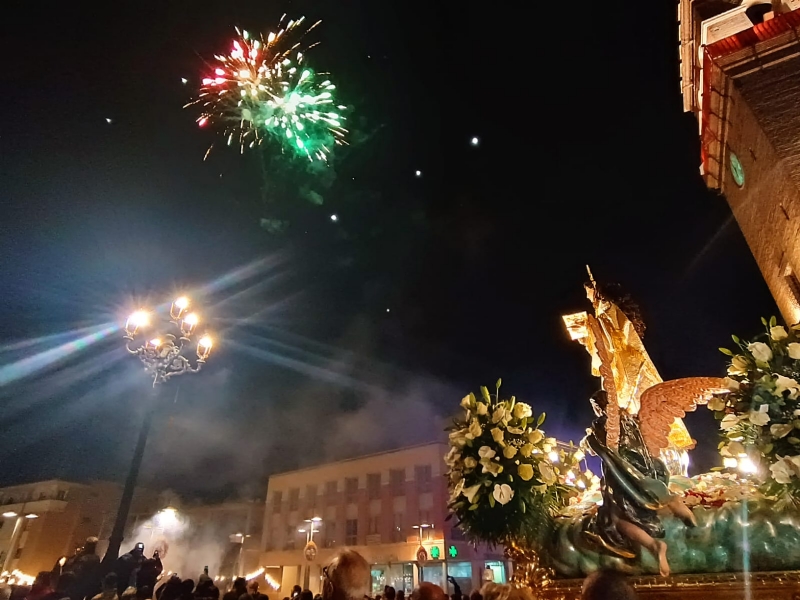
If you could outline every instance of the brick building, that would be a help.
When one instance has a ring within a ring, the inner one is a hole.
[[[448,493],[443,456],[447,451],[446,444],[434,443],[386,452],[276,475],[270,477],[264,517],[262,565],[267,566],[267,573],[282,585],[278,596],[288,596],[293,585],[298,584],[316,593],[320,590],[321,569],[337,549],[345,546],[358,550],[372,565],[373,592],[380,593],[386,584],[410,592],[419,581],[432,581],[446,588],[446,576],[454,576],[465,593],[478,587],[485,567],[492,568],[496,582],[506,581],[506,567],[501,550],[475,549],[467,543],[452,521],[446,521]],[[318,549],[315,555],[303,552],[311,535]]]
[[[800,210],[800,0],[679,0],[681,75],[684,109],[697,114],[701,147],[701,172],[708,187],[724,194],[785,320],[791,324],[800,322],[800,246],[797,241]]]

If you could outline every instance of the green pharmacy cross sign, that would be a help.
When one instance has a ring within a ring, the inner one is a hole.
[[[454,545],[450,545],[448,549],[448,553],[451,558],[456,558],[458,554],[458,550],[457,549]]]
[[[440,550],[438,546],[433,546],[431,549],[430,553],[432,558],[436,560],[440,559]]]

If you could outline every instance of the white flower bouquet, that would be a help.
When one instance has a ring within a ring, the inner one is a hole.
[[[555,513],[568,503],[570,496],[576,493],[573,467],[578,463],[583,453],[571,446],[562,449],[554,438],[548,438],[540,428],[546,418],[544,412],[535,417],[531,406],[513,398],[501,400],[499,394],[501,380],[497,381],[495,395],[482,386],[480,399],[471,393],[460,401],[465,413],[464,419],[456,419],[449,435],[451,449],[445,457],[451,492],[449,508],[470,540],[505,545],[519,541],[535,547],[543,541],[551,530]]]
[[[726,380],[729,393],[712,399],[708,404],[720,424],[724,438],[719,447],[726,467],[738,466],[741,471],[750,472],[763,481],[762,492],[770,496],[778,496],[795,502],[800,501],[800,362],[800,338],[796,326],[788,329],[777,324],[773,316],[769,321],[762,318],[766,331],[753,342],[747,343],[733,335],[733,340],[739,350],[735,353],[725,347],[719,350],[731,358]]]

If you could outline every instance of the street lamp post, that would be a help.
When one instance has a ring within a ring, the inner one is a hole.
[[[307,540],[306,545],[307,545],[313,542],[313,534],[319,532],[319,529],[314,528],[322,523],[322,518],[317,516],[310,519],[305,519],[304,522],[308,524],[306,527],[297,529],[299,533],[306,533]]]
[[[140,359],[146,372],[152,379],[154,389],[175,376],[200,371],[210,354],[213,343],[209,335],[203,335],[195,342],[196,332],[199,321],[198,314],[188,311],[191,303],[187,297],[180,297],[172,303],[168,319],[164,319],[155,330],[151,318],[155,313],[142,309],[131,314],[125,325],[126,351]],[[144,420],[140,429],[133,457],[124,486],[115,521],[103,563],[109,567],[118,557],[131,504],[156,406],[152,398],[145,410]],[[196,351],[196,359],[190,357],[192,348]]]
[[[22,535],[26,520],[39,518],[37,514],[25,511],[25,502],[19,512],[11,510],[2,513],[2,518],[16,518],[14,528],[12,532],[8,551],[3,562],[2,571],[10,571],[12,562],[16,557],[17,550]]]

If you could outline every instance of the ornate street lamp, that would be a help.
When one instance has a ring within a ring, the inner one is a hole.
[[[128,317],[125,326],[126,349],[131,354],[138,357],[143,364],[145,372],[152,378],[153,388],[166,382],[174,376],[198,372],[209,357],[213,344],[212,337],[205,335],[197,336],[197,330],[200,319],[197,313],[190,311],[191,300],[183,296],[176,299],[170,307],[169,318],[156,323],[157,313],[143,309],[137,310]],[[147,407],[130,468],[126,480],[113,529],[109,539],[109,546],[102,562],[109,568],[118,557],[131,504],[156,404],[151,401],[151,405]]]

